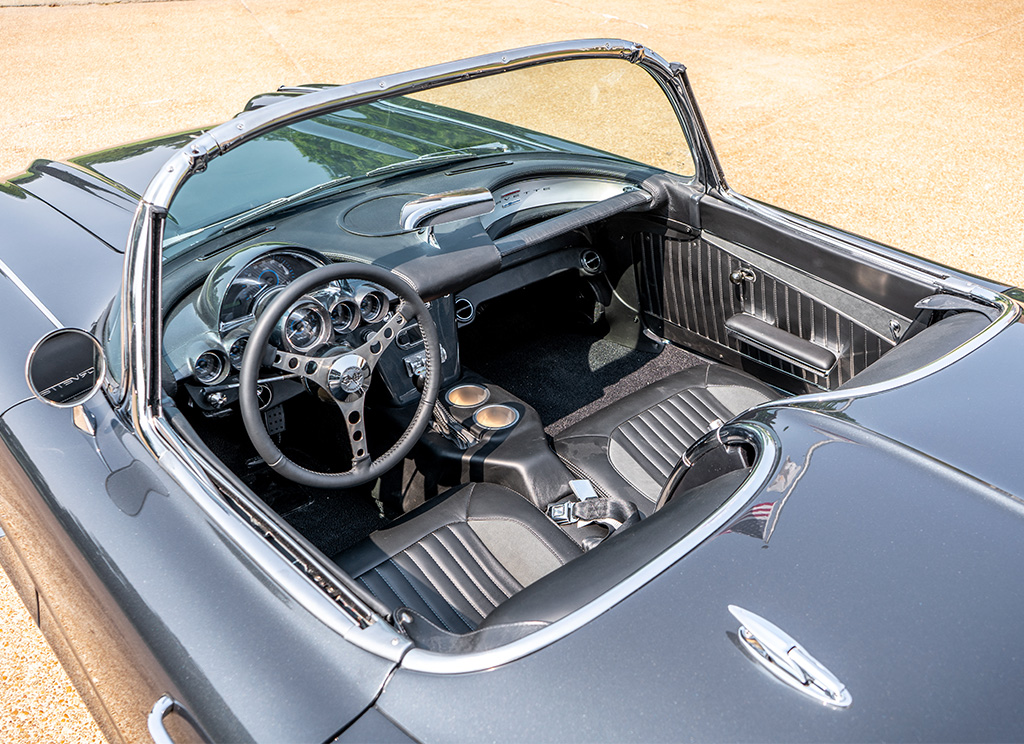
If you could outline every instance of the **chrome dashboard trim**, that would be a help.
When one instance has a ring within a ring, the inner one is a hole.
[[[678,562],[701,543],[718,532],[740,511],[771,477],[779,464],[779,446],[771,430],[758,422],[745,421],[726,425],[710,434],[715,437],[736,438],[751,442],[758,448],[759,456],[751,472],[734,494],[700,525],[647,564],[600,596],[561,619],[521,639],[487,651],[453,655],[437,653],[417,648],[410,649],[401,660],[400,667],[412,671],[439,674],[461,674],[483,671],[506,664],[538,651],[571,633],[612,608]]]

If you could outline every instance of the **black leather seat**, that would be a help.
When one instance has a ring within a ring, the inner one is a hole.
[[[597,490],[608,496],[633,501],[645,517],[654,510],[663,485],[686,449],[701,436],[750,407],[780,397],[772,389],[747,374],[723,365],[714,364],[687,369],[629,395],[566,429],[554,439],[554,450],[574,473],[591,481]]]
[[[445,631],[459,635],[474,631],[497,606],[533,582],[582,554],[582,549],[526,499],[505,487],[479,483],[459,487],[431,500],[333,559],[339,566],[392,609],[409,608]]]

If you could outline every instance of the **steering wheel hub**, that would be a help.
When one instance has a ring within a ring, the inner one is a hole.
[[[364,358],[356,354],[347,354],[340,357],[332,364],[327,377],[329,390],[335,398],[343,398],[349,395],[365,393],[369,386],[372,371]]]

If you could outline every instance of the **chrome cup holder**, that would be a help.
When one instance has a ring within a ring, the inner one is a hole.
[[[489,399],[490,395],[489,389],[481,385],[472,383],[468,383],[455,386],[449,390],[445,396],[446,402],[451,406],[461,408],[474,408],[483,404]]]
[[[479,408],[473,415],[473,420],[476,425],[487,430],[502,430],[512,427],[518,422],[520,415],[514,408],[504,404],[491,404]]]

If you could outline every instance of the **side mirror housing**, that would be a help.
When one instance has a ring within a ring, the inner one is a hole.
[[[105,358],[101,344],[92,334],[79,329],[64,328],[53,331],[42,338],[30,350],[26,364],[26,378],[33,396],[50,405],[63,408],[74,407],[87,401],[98,391],[103,381],[106,368]]]

